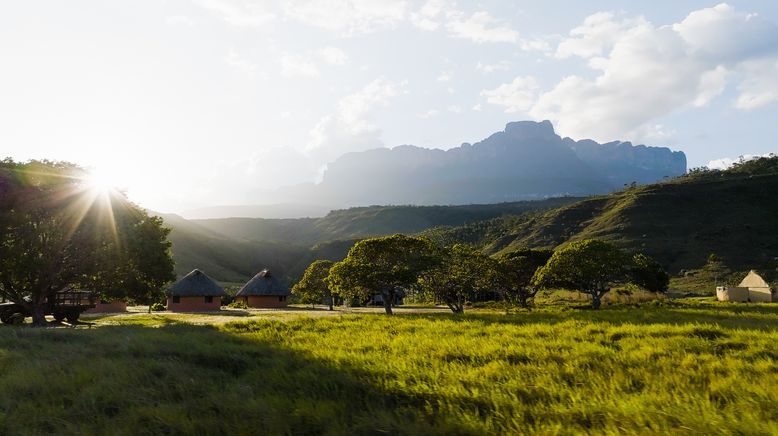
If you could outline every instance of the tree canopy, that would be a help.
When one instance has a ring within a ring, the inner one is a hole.
[[[553,254],[553,250],[533,249],[523,249],[508,253],[496,259],[495,265],[494,286],[507,302],[526,308],[537,293],[539,288],[532,285],[532,280],[535,273],[540,267],[544,266]]]
[[[494,261],[472,247],[462,244],[455,245],[435,250],[434,262],[420,275],[419,284],[422,291],[431,295],[436,301],[445,303],[454,313],[463,313],[465,303],[473,298],[484,290],[490,287]]]
[[[391,236],[362,240],[353,246],[344,260],[333,265],[326,281],[334,293],[344,298],[357,298],[366,299],[376,294],[380,294],[387,314],[392,314],[392,306],[398,291],[408,288],[416,283],[420,273],[430,267],[434,260],[432,243],[425,239],[396,234]]]
[[[597,240],[584,240],[571,243],[555,251],[547,263],[536,271],[532,280],[532,286],[545,288],[564,287],[582,292],[592,296],[592,307],[597,310],[600,306],[602,298],[613,286],[627,282],[630,277],[630,260],[628,256],[612,244]]]
[[[158,294],[163,285],[174,278],[170,244],[167,240],[168,229],[164,228],[160,218],[150,216],[119,192],[100,192],[88,188],[84,181],[87,172],[73,164],[43,161],[20,163],[6,159],[0,163],[0,188],[3,194],[0,203],[0,295],[28,308],[33,314],[34,324],[45,323],[44,303],[58,291],[68,286],[94,291],[100,298],[128,298],[147,303]]]
[[[328,260],[316,260],[309,265],[300,281],[293,286],[292,290],[292,294],[296,296],[301,303],[319,303],[323,301],[327,302],[330,310],[333,310],[334,298],[327,283],[325,280],[329,274],[330,270],[335,263]]]

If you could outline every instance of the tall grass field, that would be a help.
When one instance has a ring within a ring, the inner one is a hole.
[[[486,311],[458,316],[440,313],[387,316],[368,314],[240,321],[215,326],[194,325],[156,315],[128,317],[122,325],[103,317],[92,329],[33,329],[21,327],[0,327],[0,434],[7,434],[317,434],[635,434],[778,434],[778,308],[774,305],[729,305],[687,300],[591,311],[568,307],[555,307],[510,314]]]

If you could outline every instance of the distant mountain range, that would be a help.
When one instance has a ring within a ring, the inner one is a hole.
[[[521,121],[507,124],[504,130],[474,144],[465,143],[449,150],[430,149],[407,145],[345,154],[329,164],[319,184],[308,183],[256,194],[266,206],[229,206],[208,208],[184,213],[189,218],[257,217],[270,218],[294,218],[324,216],[326,210],[359,206],[401,204],[426,205],[456,205],[494,203],[538,199],[560,196],[578,196],[608,193],[620,189],[627,183],[645,184],[684,174],[687,162],[683,152],[616,141],[602,144],[586,139],[577,141],[557,135],[550,121]]]

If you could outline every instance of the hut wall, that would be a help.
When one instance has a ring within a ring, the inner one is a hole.
[[[748,288],[749,300],[752,302],[773,302],[773,297],[771,293],[769,288],[763,288]]]
[[[85,311],[85,313],[119,313],[127,311],[127,305],[125,301],[119,300],[109,302],[105,303],[97,303],[95,308],[92,308]]]
[[[205,303],[206,297],[202,296],[198,296],[194,297],[180,297],[179,302],[174,304],[172,296],[167,298],[167,310],[175,312],[194,312],[215,311],[219,311],[221,307],[221,297],[213,297],[213,301],[210,303]]]
[[[740,287],[733,287],[721,286],[717,288],[717,299],[720,301],[724,301],[745,302],[749,301],[749,292],[748,288]]]
[[[255,308],[280,308],[287,307],[288,303],[288,298],[284,296],[250,296],[246,297],[243,297],[243,301],[250,307]]]

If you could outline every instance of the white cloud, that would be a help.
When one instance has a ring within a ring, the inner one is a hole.
[[[690,50],[695,56],[711,58],[723,62],[736,62],[745,57],[758,56],[768,52],[775,52],[778,35],[778,28],[775,24],[763,19],[756,14],[742,13],[727,4],[723,3],[714,7],[691,12],[683,21],[672,26],[675,31],[686,41]]]
[[[750,154],[746,154],[735,158],[722,158],[709,161],[706,166],[711,169],[715,169],[722,170],[730,168],[734,164],[739,162],[743,162],[763,157],[771,157],[773,154],[754,155]]]
[[[450,9],[451,7],[446,0],[428,0],[418,11],[410,14],[410,19],[413,25],[422,30],[427,31],[433,31],[438,29],[440,25],[438,18],[446,9]]]
[[[533,77],[529,76],[524,77],[518,76],[510,83],[501,85],[495,89],[482,91],[480,95],[486,98],[487,102],[505,107],[505,111],[510,113],[517,112],[522,112],[528,110],[536,100],[537,93],[539,88],[537,82]]]
[[[230,50],[225,58],[225,62],[232,68],[240,72],[250,74],[255,72],[258,66],[250,60],[233,49]]]
[[[451,71],[444,71],[439,74],[439,75],[436,80],[439,82],[448,82],[452,80],[453,76],[453,72]]]
[[[567,58],[573,56],[578,56],[584,58],[590,58],[601,55],[612,48],[612,46],[629,32],[651,25],[641,17],[632,19],[618,17],[612,12],[598,12],[587,17],[581,26],[576,27],[570,31],[570,36],[559,43],[555,55],[559,58]]]
[[[744,72],[745,78],[739,87],[740,94],[737,99],[736,104],[737,108],[746,110],[755,109],[769,104],[778,101],[778,59],[761,59],[745,63],[742,69]]]
[[[403,1],[371,0],[295,0],[285,2],[283,6],[284,12],[290,17],[307,24],[329,30],[338,32],[344,35],[358,35],[395,27],[406,18],[407,3]]]
[[[274,19],[277,16],[269,10],[264,2],[256,2],[240,0],[196,0],[196,2],[207,9],[214,11],[220,14],[225,21],[232,25],[240,27],[258,27],[266,24]]]
[[[188,27],[192,27],[196,25],[196,21],[187,16],[181,15],[176,15],[174,16],[168,17],[167,22],[173,25],[183,25]]]
[[[446,28],[451,36],[467,39],[479,43],[483,43],[487,42],[494,43],[500,42],[511,43],[516,43],[519,39],[519,33],[490,15],[487,11],[477,11],[468,17],[460,11],[453,10],[446,13],[447,19]]]
[[[280,60],[282,74],[286,76],[301,76],[314,78],[319,76],[319,71],[315,63],[308,56],[291,55],[287,54],[282,56]]]
[[[479,61],[476,66],[476,70],[484,74],[488,74],[499,71],[504,71],[510,69],[511,63],[505,60],[500,61],[492,64],[484,64]]]
[[[563,135],[604,141],[618,139],[659,138],[666,134],[656,128],[656,119],[679,109],[705,105],[722,93],[731,82],[739,81],[736,107],[743,109],[757,108],[778,100],[778,32],[775,25],[752,14],[741,13],[726,4],[692,12],[682,21],[673,25],[656,26],[641,17],[633,18],[605,12],[590,16],[557,45],[555,56],[561,58],[582,57],[597,75],[593,78],[574,75],[565,77],[550,89],[539,93],[535,101],[528,102],[536,94],[522,79],[482,93],[489,103],[504,106],[509,113],[528,109],[532,118],[552,120]]]
[[[348,60],[348,55],[342,50],[338,48],[334,47],[326,47],[319,50],[317,54],[323,61],[329,64],[334,65],[341,65],[345,64]]]
[[[385,106],[395,97],[404,92],[405,83],[395,83],[383,78],[379,78],[366,85],[358,91],[342,98],[338,103],[335,113],[323,117],[310,132],[311,138],[304,151],[318,162],[323,165],[348,152],[359,151],[385,146],[380,138],[380,129],[370,121],[370,114],[375,108]]]
[[[551,46],[550,42],[546,39],[541,39],[521,39],[519,42],[520,48],[525,51],[532,51],[547,52],[551,51]]]

